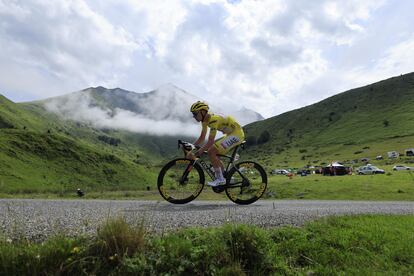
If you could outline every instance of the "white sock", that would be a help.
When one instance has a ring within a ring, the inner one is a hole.
[[[214,168],[215,172],[216,179],[222,179],[220,180],[224,179],[222,172],[220,167],[218,168]]]

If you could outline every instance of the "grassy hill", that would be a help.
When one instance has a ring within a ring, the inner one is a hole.
[[[267,167],[301,167],[305,165],[318,165],[336,160],[347,161],[358,159],[365,157],[374,158],[378,155],[386,156],[387,151],[395,150],[403,153],[404,149],[414,147],[414,72],[389,79],[339,94],[312,105],[285,113],[259,122],[253,123],[245,127],[247,139],[250,145],[247,151],[249,157],[257,158],[265,163]]]
[[[160,157],[159,153],[151,155],[148,152],[161,147],[163,140],[155,141],[141,136],[137,138],[133,133],[125,133],[108,130],[99,130],[74,122],[61,120],[53,114],[45,112],[41,106],[36,104],[16,104],[0,95],[0,193],[20,193],[43,192],[61,193],[72,192],[79,187],[85,190],[119,190],[155,188],[156,171],[147,169],[153,167],[153,163],[159,162]],[[139,143],[139,140],[151,142]]]
[[[87,123],[64,120],[57,115],[46,111],[42,102],[14,103],[0,95],[0,193],[29,193],[33,192],[72,193],[78,187],[88,191],[95,191],[155,189],[157,174],[165,159],[176,153],[176,137],[166,136],[154,136],[110,129],[98,129]],[[321,165],[334,161],[345,161],[351,164],[351,160],[359,160],[364,157],[374,158],[378,155],[386,156],[387,151],[395,150],[403,153],[405,148],[414,148],[414,72],[345,92],[309,106],[282,114],[265,120],[250,124],[244,128],[249,145],[241,157],[256,159],[269,170],[273,168],[298,168],[308,165]],[[404,157],[394,162],[414,162],[412,158]],[[390,163],[386,158],[381,164]]]

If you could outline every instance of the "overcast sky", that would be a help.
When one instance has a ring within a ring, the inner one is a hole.
[[[278,0],[263,1],[153,0],[0,0],[0,93],[16,102],[35,100],[64,94],[93,86],[118,87],[137,92],[148,92],[169,82],[216,105],[246,107],[255,110],[268,117],[313,103],[340,92],[394,76],[414,71],[414,1],[408,0],[373,1],[355,0],[340,1]]]

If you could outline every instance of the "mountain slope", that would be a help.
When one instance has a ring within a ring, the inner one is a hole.
[[[38,111],[36,106],[16,104],[1,96],[0,103],[0,192],[12,193],[41,191],[48,192],[74,192],[78,186],[87,190],[136,189],[154,185],[156,173],[148,170],[149,162],[142,156],[137,156],[136,148],[131,153],[132,157],[116,149],[117,147],[98,140],[97,143],[92,143],[78,135],[73,134],[75,129],[84,134],[97,137],[107,134],[101,131],[79,126],[72,122],[62,122],[55,116]]]
[[[108,89],[103,87],[89,88],[76,92],[61,96],[36,102],[44,105],[48,110],[64,117],[84,122],[89,120],[97,124],[110,124],[118,118],[129,119],[131,123],[135,121],[144,125],[146,121],[156,125],[160,121],[172,121],[182,124],[182,128],[186,128],[189,125],[196,125],[188,109],[194,101],[202,100],[173,85],[165,85],[153,91],[145,93],[136,93],[118,88],[112,89]],[[211,111],[234,116],[242,125],[264,119],[260,114],[251,110],[244,108],[241,110],[223,110],[223,108],[211,105]],[[133,131],[144,133],[144,129],[138,127]],[[119,127],[119,122],[115,122],[113,127]],[[156,131],[152,134],[161,134]],[[123,128],[128,128],[128,126],[123,126]],[[167,133],[160,133],[164,135]]]
[[[285,113],[262,121],[251,124],[245,127],[250,144],[254,144],[258,140],[260,145],[251,147],[249,153],[256,157],[260,157],[271,166],[302,166],[308,163],[317,164],[334,160],[357,159],[368,155],[372,158],[380,154],[385,155],[387,150],[397,150],[403,152],[404,148],[414,147],[414,72],[403,76],[396,77],[339,94],[312,105]],[[269,140],[265,143],[260,143]]]

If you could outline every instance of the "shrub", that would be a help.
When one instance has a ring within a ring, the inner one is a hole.
[[[103,135],[99,135],[101,136],[98,136],[98,139],[103,142],[113,146],[118,146],[121,142],[121,140],[120,139],[107,136]]]
[[[110,260],[116,260],[124,256],[133,256],[134,254],[143,250],[145,245],[145,232],[142,224],[140,225],[132,226],[125,221],[122,217],[119,217],[110,219],[97,230],[97,242],[94,251],[98,250],[100,256],[104,256]]]
[[[246,139],[246,144],[247,146],[256,145],[257,141],[256,137],[254,136],[248,136]]]
[[[270,133],[266,130],[262,132],[257,140],[257,144],[263,144],[269,141],[270,139]]]

